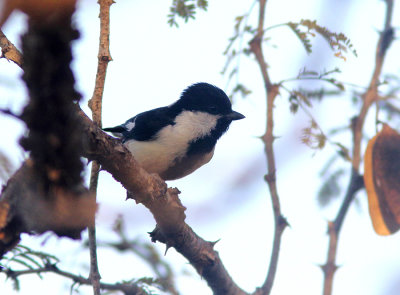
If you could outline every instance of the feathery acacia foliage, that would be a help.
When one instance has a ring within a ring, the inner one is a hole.
[[[188,19],[195,19],[196,9],[201,9],[206,11],[208,6],[208,0],[173,0],[172,4],[170,8],[170,14],[168,14],[168,23],[170,26],[174,26],[179,27],[178,23],[176,19],[178,17],[182,18],[186,23],[190,20]]]

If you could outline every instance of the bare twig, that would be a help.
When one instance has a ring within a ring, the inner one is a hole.
[[[101,128],[101,120],[102,98],[104,89],[106,74],[108,63],[112,60],[109,49],[109,36],[110,32],[109,21],[110,6],[115,2],[112,0],[98,0],[100,7],[100,37],[99,42],[98,63],[95,86],[93,95],[88,104],[92,112],[93,120]]]
[[[11,109],[6,109],[0,108],[0,113],[10,116],[17,119],[21,119],[19,115],[15,114]]]
[[[276,183],[276,171],[275,158],[273,146],[274,139],[273,130],[274,123],[273,114],[274,102],[276,97],[279,93],[279,85],[272,84],[267,70],[267,64],[264,57],[262,47],[262,42],[264,30],[264,23],[266,0],[259,0],[259,22],[256,35],[250,42],[250,50],[254,53],[263,77],[267,100],[267,121],[266,132],[262,137],[265,147],[265,151],[267,159],[268,173],[265,177],[266,182],[268,183],[273,209],[275,224],[275,229],[272,253],[267,277],[262,287],[258,290],[258,294],[270,294],[275,277],[278,261],[282,234],[288,223],[281,213],[280,204]]]
[[[110,14],[110,6],[115,2],[112,0],[99,0],[98,2],[100,6],[100,34],[98,58],[98,63],[95,86],[93,95],[89,102],[89,106],[92,112],[92,117],[93,121],[97,126],[101,127],[102,123],[102,100],[108,63],[112,60],[109,49],[109,38],[110,30],[109,26]],[[97,258],[96,233],[95,224],[95,220],[92,227],[88,227],[90,256],[90,278],[92,281],[94,295],[100,295],[100,281],[101,277],[99,272]],[[90,183],[90,192],[96,196],[100,166],[96,161],[93,161],[91,170]]]
[[[53,273],[68,278],[72,280],[76,283],[82,285],[92,285],[92,280],[59,269],[56,265],[52,264],[47,264],[43,267],[34,269],[16,271],[8,269],[5,272],[8,278],[16,279],[20,276],[30,274]],[[144,295],[149,293],[135,283],[118,283],[114,284],[100,283],[99,287],[104,290],[115,291],[121,291],[125,294],[134,295]]]
[[[6,60],[12,61],[16,64],[17,64],[21,69],[23,60],[22,59],[22,55],[20,51],[12,44],[4,34],[2,30],[0,30],[0,46],[2,50],[2,54],[0,58],[2,57],[8,59]]]
[[[89,246],[90,260],[90,273],[89,278],[93,287],[94,295],[100,295],[100,280],[101,278],[98,267],[97,255],[96,234],[95,217],[92,223],[93,225],[88,227]],[[90,180],[90,184],[89,189],[90,193],[96,196],[96,192],[98,183],[99,169],[99,164],[95,161],[92,162]]]
[[[359,115],[352,121],[353,143],[352,166],[351,178],[345,198],[335,220],[328,224],[329,244],[328,254],[326,263],[322,267],[325,276],[323,294],[328,295],[332,294],[333,277],[337,268],[335,263],[336,257],[338,238],[343,221],[348,211],[349,206],[353,199],[355,194],[362,185],[362,180],[360,180],[359,172],[361,160],[361,147],[362,131],[366,117],[370,107],[379,97],[377,88],[386,52],[393,38],[393,30],[391,26],[391,20],[393,8],[393,0],[386,0],[387,5],[384,30],[381,32],[376,51],[375,68],[367,91],[363,96],[363,103]]]
[[[136,255],[144,260],[151,268],[155,274],[159,282],[160,286],[164,291],[168,291],[173,295],[177,295],[179,294],[175,286],[174,278],[174,274],[172,269],[170,265],[165,261],[160,256],[158,252],[153,245],[148,242],[143,242],[139,240],[135,239],[131,240],[127,237],[125,227],[125,223],[121,215],[117,220],[114,226],[114,230],[118,236],[120,240],[117,242],[109,243],[111,242],[106,242],[102,243],[102,245],[110,247],[122,252],[127,251],[131,251]]]

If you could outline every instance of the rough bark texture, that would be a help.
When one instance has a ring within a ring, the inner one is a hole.
[[[5,187],[1,195],[0,206],[0,257],[17,243],[19,242],[19,237],[21,233],[42,233],[50,230],[61,236],[68,236],[72,238],[79,238],[81,232],[91,221],[92,216],[95,214],[96,206],[94,201],[83,187],[78,188],[73,192],[64,189],[58,186],[54,186],[48,187],[43,184],[42,179],[36,172],[32,166],[32,162],[28,160],[22,166],[11,178]]]
[[[81,132],[79,126],[79,119],[73,108],[73,102],[81,97],[74,89],[74,78],[70,66],[72,59],[71,42],[78,37],[78,32],[71,28],[70,18],[68,22],[42,24],[31,20],[28,31],[22,38],[24,61],[23,68],[24,72],[23,77],[28,89],[30,99],[28,105],[24,108],[21,118],[26,124],[29,131],[28,135],[21,140],[21,145],[29,152],[33,162],[33,167],[43,179],[43,183],[59,185],[65,187],[73,187],[82,183],[81,173],[83,165],[80,159],[81,149]]]
[[[0,200],[0,256],[19,241],[20,232],[41,233],[50,230],[60,235],[79,238],[82,230],[93,223],[96,207],[95,201],[82,184],[81,173],[84,167],[81,161],[82,147],[82,136],[80,119],[73,104],[81,97],[74,89],[74,78],[70,66],[72,59],[71,42],[78,37],[78,33],[71,25],[71,19],[74,8],[74,0],[43,7],[30,2],[19,3],[14,9],[21,9],[29,15],[28,31],[22,38],[22,42],[24,61],[22,65],[24,72],[23,76],[30,98],[20,117],[26,124],[28,131],[27,136],[21,139],[21,145],[30,153],[30,157],[9,181],[3,190]],[[5,36],[0,35],[0,39],[7,40]]]

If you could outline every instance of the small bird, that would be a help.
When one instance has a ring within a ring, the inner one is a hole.
[[[121,138],[123,143],[133,155],[136,161],[149,173],[157,173],[163,180],[173,180],[181,178],[193,172],[211,160],[217,140],[225,133],[233,120],[239,120],[246,117],[232,109],[232,105],[224,91],[213,85],[206,83],[197,83],[190,86],[182,92],[180,99],[168,106],[158,108],[138,114],[124,123],[115,127],[102,129],[111,133],[115,136]]]

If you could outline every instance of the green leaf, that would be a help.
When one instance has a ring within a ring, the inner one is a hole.
[[[34,267],[30,265],[30,264],[25,261],[18,258],[14,258],[13,257],[12,262],[15,262],[24,266],[27,268],[32,270],[33,268],[34,270]]]
[[[197,0],[197,7],[198,7],[206,11],[208,7],[208,1],[206,0]]]
[[[318,25],[315,20],[302,19],[299,23],[291,22],[285,24],[292,30],[302,43],[307,53],[310,54],[312,51],[312,47],[310,37],[314,37],[318,34],[324,38],[328,43],[330,47],[334,52],[334,56],[346,60],[344,53],[351,51],[356,57],[357,55],[356,50],[353,49],[353,45],[348,37],[347,37],[342,33],[336,33],[329,30],[325,27]]]
[[[328,78],[330,79],[322,79],[327,82],[328,82],[338,88],[339,90],[344,91],[345,89],[344,84],[340,82],[333,78]]]
[[[323,149],[325,146],[327,139],[325,135],[321,130],[317,123],[312,119],[311,118],[310,126],[305,128],[304,127],[302,131],[301,142],[303,143],[312,149]]]
[[[235,94],[240,93],[242,97],[245,97],[251,94],[251,90],[246,87],[245,85],[238,83],[232,91],[231,97],[233,97]]]
[[[22,257],[27,260],[31,262],[31,263],[35,265],[39,268],[41,268],[43,265],[38,262],[27,254],[25,253],[21,254],[20,257]]]
[[[311,44],[310,39],[307,38],[307,34],[306,34],[299,29],[298,28],[299,24],[291,22],[287,23],[287,24],[291,30],[292,30],[302,43],[307,53],[310,54],[312,53],[312,48]]]
[[[312,105],[310,101],[307,97],[307,96],[302,93],[298,91],[293,91],[292,94],[293,96],[297,97],[300,101],[305,103],[308,107],[312,107]]]
[[[168,21],[167,21],[170,26],[174,26],[178,27],[178,24],[176,20],[176,16],[182,18],[186,23],[190,19],[195,19],[196,9],[201,9],[205,11],[207,10],[208,5],[208,1],[206,0],[196,0],[198,1],[190,0],[173,0],[172,4],[170,7],[170,14],[168,14]]]

